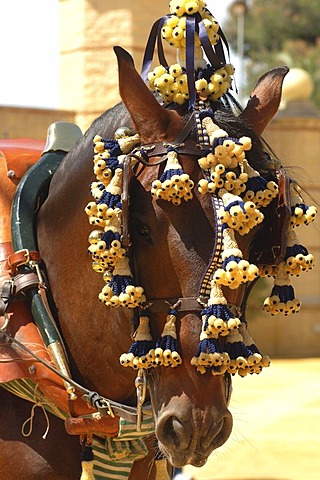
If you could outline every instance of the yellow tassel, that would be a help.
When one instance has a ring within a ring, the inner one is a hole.
[[[263,221],[264,215],[258,210],[253,202],[248,201],[244,202],[240,197],[229,193],[226,189],[221,189],[218,194],[222,199],[224,206],[225,207],[218,210],[218,215],[221,222],[226,224],[241,235],[245,235],[246,234],[257,225]]]
[[[167,163],[163,173],[159,180],[155,180],[152,184],[151,194],[156,198],[170,201],[175,205],[179,205],[183,199],[186,201],[191,200],[193,195],[191,191],[194,185],[193,181],[189,179],[189,175],[184,173],[179,163],[176,151],[170,149],[167,154]]]
[[[257,266],[248,262],[249,261],[243,259],[243,255],[237,244],[233,230],[229,228],[225,228],[223,232],[223,237],[222,268],[217,269],[214,275],[214,281],[218,284],[227,286],[232,289],[236,289],[242,284],[255,279],[258,275],[259,270]]]
[[[82,461],[81,466],[82,464],[82,471],[80,480],[94,480],[93,468],[94,466],[93,461]]]
[[[168,313],[162,334],[158,341],[157,341],[154,353],[155,355],[155,361],[157,365],[168,366],[173,368],[181,364],[182,360],[180,355],[177,350],[176,316],[177,314],[173,308]]]
[[[167,460],[165,459],[160,459],[162,460],[157,460],[155,461],[156,471],[156,476],[157,480],[170,480],[170,477],[168,473],[167,466]]]

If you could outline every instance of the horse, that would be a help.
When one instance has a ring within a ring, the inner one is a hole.
[[[101,287],[101,280],[88,261],[88,238],[92,229],[86,218],[84,207],[91,199],[88,185],[95,180],[92,168],[93,147],[92,140],[96,135],[111,139],[118,128],[126,126],[138,133],[142,145],[161,145],[175,141],[186,129],[190,115],[183,107],[165,108],[148,88],[136,70],[131,56],[120,47],[116,47],[119,76],[119,89],[122,102],[101,115],[66,156],[53,176],[47,197],[37,216],[37,241],[46,270],[58,316],[58,327],[65,344],[73,380],[105,397],[129,406],[136,406],[135,369],[123,368],[118,359],[130,346],[132,313],[129,309],[107,307],[97,300]],[[187,465],[202,466],[213,451],[225,443],[232,431],[232,418],[228,407],[231,391],[230,374],[212,375],[209,371],[201,375],[190,363],[198,344],[201,327],[199,312],[186,303],[185,309],[178,310],[176,325],[183,364],[176,368],[153,368],[147,374],[148,389],[155,423],[155,435],[147,436],[148,455],[134,463],[129,476],[130,480],[163,478],[156,469],[155,455],[164,455],[169,476],[173,468]],[[200,283],[210,262],[214,244],[216,221],[210,197],[195,192],[193,198],[178,207],[170,203],[155,199],[150,193],[155,174],[163,168],[160,154],[151,157],[151,168],[140,163],[130,176],[129,188],[130,200],[128,216],[130,236],[130,256],[132,268],[148,299],[197,299]],[[33,480],[76,480],[80,474],[80,445],[77,437],[68,435],[61,420],[50,413],[35,416],[31,435],[21,436],[21,426],[30,415],[30,403],[1,389],[2,421],[0,427],[1,446],[0,463],[1,478]],[[246,107],[237,117],[229,109],[221,107],[215,114],[215,123],[235,137],[247,135],[254,145],[248,155],[254,167],[260,171],[268,169],[268,157],[260,137],[276,113],[280,103],[282,82],[288,70],[282,67],[271,70],[261,77],[254,88]],[[184,170],[195,183],[202,179],[194,136],[186,134],[194,147],[180,155]],[[159,337],[166,322],[167,312],[160,308],[151,313],[152,336]],[[241,307],[245,289],[241,288],[224,290],[228,303]],[[248,259],[254,233],[238,238],[242,249]],[[49,430],[45,441],[41,438],[49,418]]]

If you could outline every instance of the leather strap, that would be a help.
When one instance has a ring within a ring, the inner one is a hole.
[[[155,166],[162,163],[166,160],[167,150],[168,146],[173,146],[178,152],[180,154],[190,155],[199,157],[203,156],[205,150],[209,149],[211,145],[197,145],[193,139],[188,137],[195,125],[195,116],[193,111],[188,120],[181,131],[173,141],[167,142],[144,145],[140,148],[148,159],[154,157],[165,157],[157,162],[150,163],[143,158],[134,155],[144,166]]]
[[[148,306],[148,311],[151,313],[157,313],[164,312],[168,311],[171,307],[175,307],[176,310],[182,312],[191,311],[189,312],[201,311],[204,307],[196,297],[182,297],[180,298],[158,299],[150,299],[150,306]]]
[[[31,272],[30,273],[26,273],[18,274],[14,277],[14,284],[15,288],[14,292],[16,296],[17,295],[22,292],[28,288],[34,287],[38,286],[39,282],[39,278],[38,277],[35,273]]]
[[[282,260],[286,251],[288,236],[288,230],[291,216],[290,199],[289,191],[290,189],[290,180],[285,170],[281,169],[277,172],[279,191],[278,196],[267,208],[268,214],[265,214],[265,219],[262,228],[257,233],[252,245],[250,253],[250,261],[258,265],[278,265]]]
[[[41,261],[41,257],[39,252],[37,251],[31,251],[27,249],[24,249],[17,251],[8,256],[8,258],[7,262],[8,266],[12,271],[14,273],[19,266],[24,265],[32,261],[40,262]]]
[[[124,160],[123,165],[123,189],[121,198],[122,208],[122,234],[121,243],[123,247],[127,252],[131,244],[130,240],[129,225],[129,205],[130,201],[129,188],[130,181],[131,161],[131,156],[127,155]]]
[[[13,285],[11,280],[8,280],[3,283],[0,288],[0,316],[4,316],[8,308],[11,296],[12,296],[12,291]]]

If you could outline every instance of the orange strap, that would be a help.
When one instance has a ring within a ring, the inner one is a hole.
[[[41,262],[41,257],[39,252],[37,251],[30,251],[27,249],[23,249],[18,251],[17,251],[8,256],[7,263],[12,272],[15,273],[16,269],[20,266],[28,263],[31,261]]]

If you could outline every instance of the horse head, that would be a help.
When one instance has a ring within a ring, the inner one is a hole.
[[[193,305],[199,294],[199,287],[214,250],[215,236],[215,214],[210,197],[195,192],[191,200],[177,206],[160,198],[156,199],[150,195],[154,179],[162,173],[164,167],[160,156],[156,154],[150,160],[152,167],[139,166],[131,181],[131,194],[130,227],[132,244],[131,257],[136,279],[144,288],[146,297],[157,306],[151,313],[150,322],[153,337],[158,338],[161,334],[167,315],[163,300],[179,299],[186,307],[178,309],[176,325],[183,364],[176,368],[151,368],[148,381],[156,422],[156,433],[160,448],[173,465],[180,466],[189,463],[198,466],[204,464],[209,454],[227,440],[232,428],[232,419],[228,407],[231,383],[229,373],[213,376],[209,371],[202,375],[191,365],[199,340],[201,325],[198,311],[194,311]],[[136,130],[144,146],[175,143],[186,127],[188,115],[161,106],[136,71],[130,55],[117,46],[115,50],[118,59],[120,95],[129,112]],[[252,162],[260,170],[266,160],[259,136],[276,112],[280,101],[282,80],[287,72],[285,67],[269,72],[259,80],[244,111],[238,119],[225,112],[217,112],[215,119],[218,125],[234,135],[241,131],[240,136],[246,135],[253,139]],[[180,141],[193,144],[193,148],[187,149],[178,156],[184,171],[194,183],[199,182],[203,175],[199,167],[193,130],[188,131]],[[226,289],[227,301],[240,307],[243,293],[241,288],[236,290]],[[248,235],[241,246],[248,256],[252,235]]]

